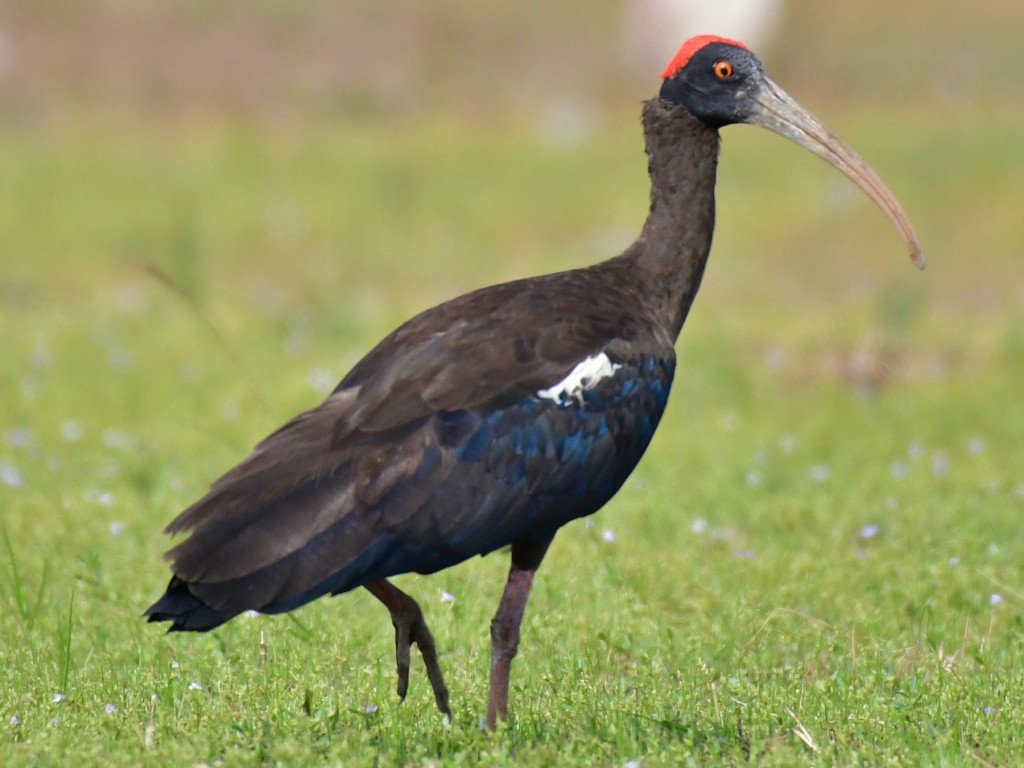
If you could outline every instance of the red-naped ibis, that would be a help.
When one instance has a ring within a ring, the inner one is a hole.
[[[533,578],[558,528],[599,509],[614,495],[641,458],[664,412],[675,369],[674,345],[701,282],[712,238],[719,129],[738,122],[758,125],[785,136],[825,159],[856,182],[892,219],[919,267],[924,259],[909,220],[886,185],[857,155],[766,76],[758,58],[739,42],[705,35],[687,41],[665,70],[659,95],[643,104],[642,117],[652,187],[649,213],[638,239],[619,256],[592,266],[483,288],[425,311],[399,327],[369,352],[319,406],[294,418],[257,445],[252,454],[214,483],[207,494],[169,523],[168,534],[190,534],[167,554],[173,574],[165,594],[145,612],[150,621],[171,621],[170,631],[207,631],[250,609],[272,614],[290,611],[318,597],[364,587],[388,608],[395,631],[399,697],[407,691],[411,645],[419,646],[439,711],[449,714],[449,700],[433,639],[417,602],[387,580],[405,572],[428,574],[510,545],[512,566],[492,624],[488,725],[506,717],[510,666],[519,646],[520,626]]]

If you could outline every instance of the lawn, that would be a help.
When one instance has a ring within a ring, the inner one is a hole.
[[[266,433],[323,396],[374,341],[417,310],[479,285],[594,262],[626,246],[641,225],[648,193],[634,91],[582,115],[582,128],[568,136],[507,105],[499,114],[426,107],[407,116],[340,106],[283,122],[236,112],[111,113],[77,104],[55,119],[17,117],[0,126],[0,762],[6,765],[761,765],[1007,765],[1024,751],[1024,465],[1018,453],[1024,433],[1024,227],[1020,219],[1022,111],[999,97],[999,78],[964,89],[963,109],[950,109],[951,93],[933,88],[905,98],[893,92],[935,72],[944,57],[920,45],[908,46],[906,72],[876,93],[859,77],[840,78],[842,97],[810,76],[789,43],[778,80],[864,154],[898,193],[919,229],[930,263],[925,274],[914,270],[884,218],[829,168],[779,139],[744,127],[726,128],[718,197],[718,231],[705,285],[678,345],[680,362],[669,410],[647,456],[619,495],[597,515],[561,531],[538,576],[513,673],[510,724],[495,735],[478,728],[486,706],[489,627],[508,565],[502,552],[429,577],[400,577],[396,582],[420,600],[436,636],[455,714],[449,725],[437,713],[417,655],[407,702],[394,696],[393,635],[386,611],[361,592],[316,602],[287,617],[244,616],[208,635],[166,635],[139,617],[167,583],[163,526]],[[869,23],[847,19],[846,66],[880,65]],[[935,19],[935,46],[953,42],[951,21]],[[978,24],[1021,13],[997,3]],[[989,55],[1011,49],[996,31]],[[797,30],[823,21],[809,10]]]

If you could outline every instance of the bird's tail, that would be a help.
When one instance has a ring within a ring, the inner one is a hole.
[[[164,595],[144,612],[150,622],[172,621],[169,632],[186,631],[206,632],[231,619],[236,614],[223,612],[209,606],[192,593],[187,583],[176,577],[172,577]]]

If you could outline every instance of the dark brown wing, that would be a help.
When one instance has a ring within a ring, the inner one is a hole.
[[[170,533],[191,532],[191,536],[168,553],[176,577],[210,606],[230,614],[249,607],[286,609],[328,590],[349,588],[329,580],[357,562],[362,575],[427,568],[428,549],[442,550],[464,522],[496,492],[485,488],[488,475],[477,478],[477,490],[448,482],[480,431],[480,414],[495,413],[563,379],[580,360],[603,351],[616,357],[631,354],[639,343],[638,324],[624,302],[621,311],[598,310],[587,294],[588,282],[569,272],[543,279],[501,285],[473,293],[417,316],[387,337],[362,360],[320,406],[297,417],[260,443],[248,458],[213,484],[209,493],[167,526]],[[452,503],[450,516],[414,521],[417,510],[442,487]],[[437,420],[439,413],[470,416]]]

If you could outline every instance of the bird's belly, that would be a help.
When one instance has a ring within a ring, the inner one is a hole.
[[[535,394],[503,409],[483,413],[463,411],[438,414],[435,419],[439,445],[453,457],[452,470],[419,511],[412,539],[429,545],[420,549],[421,561],[414,570],[423,573],[435,572],[476,554],[485,554],[521,538],[546,537],[569,521],[595,512],[614,495],[639,461],[650,442],[665,407],[674,369],[674,361],[650,357],[631,363],[621,363],[592,387],[576,392],[573,397],[556,399]]]

